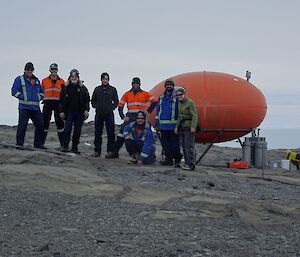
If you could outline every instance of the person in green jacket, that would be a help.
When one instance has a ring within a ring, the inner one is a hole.
[[[197,110],[194,102],[186,96],[185,88],[181,86],[177,86],[175,89],[176,96],[179,102],[178,110],[179,114],[177,122],[175,129],[175,134],[180,134],[180,140],[184,155],[185,163],[181,166],[185,170],[195,170],[195,152],[194,147],[195,139],[195,135],[197,124]]]

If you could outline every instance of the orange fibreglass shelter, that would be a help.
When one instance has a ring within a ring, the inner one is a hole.
[[[202,143],[223,142],[235,139],[247,134],[259,126],[264,119],[267,109],[266,99],[260,90],[248,81],[233,75],[217,72],[204,72],[194,72],[181,74],[171,77],[176,85],[180,85],[185,87],[187,96],[195,102],[198,113],[198,121],[200,129],[196,135],[196,142]],[[163,80],[150,91],[156,98],[165,91]],[[154,115],[152,115],[150,121],[154,126]]]

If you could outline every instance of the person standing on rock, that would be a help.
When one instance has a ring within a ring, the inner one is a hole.
[[[114,150],[105,157],[108,158],[119,158],[119,151],[124,143],[124,136],[123,134],[124,128],[130,121],[135,121],[137,113],[140,111],[144,111],[148,114],[152,112],[156,106],[156,101],[155,97],[150,94],[149,92],[145,91],[140,88],[141,84],[140,78],[134,77],[132,80],[132,86],[131,90],[126,92],[122,97],[118,105],[118,109],[120,117],[125,122],[121,126],[121,128],[118,134],[117,139],[114,145]],[[128,111],[125,117],[123,111],[125,104],[127,104]],[[147,107],[150,103],[150,105],[147,109]]]
[[[195,170],[195,148],[194,150],[195,135],[197,124],[197,110],[194,102],[186,96],[185,88],[181,86],[177,86],[175,89],[176,96],[179,102],[179,114],[178,118],[174,132],[180,135],[180,141],[183,149],[185,164],[181,166],[185,170]]]
[[[19,100],[19,115],[17,131],[16,140],[16,146],[23,146],[28,123],[29,119],[31,119],[35,128],[34,141],[34,147],[44,149],[42,140],[43,130],[43,119],[39,104],[44,96],[44,92],[42,87],[41,87],[39,79],[33,74],[34,68],[33,64],[29,61],[25,66],[24,73],[16,78],[11,89],[11,94]]]
[[[161,141],[164,153],[165,153],[165,159],[159,163],[162,165],[167,165],[171,166],[175,163],[175,167],[180,167],[180,163],[182,156],[180,150],[179,135],[174,132],[178,117],[178,101],[175,94],[174,89],[174,83],[172,79],[169,79],[164,82],[165,89],[164,93],[159,96],[157,104],[155,122],[156,129],[161,132]]]
[[[55,63],[51,64],[49,69],[50,75],[46,77],[42,80],[42,87],[44,91],[43,108],[44,134],[43,132],[43,144],[44,144],[47,136],[51,118],[53,111],[54,115],[55,123],[57,128],[57,132],[61,147],[63,146],[64,138],[64,122],[59,116],[59,104],[61,89],[62,85],[65,83],[63,79],[58,76],[58,65]]]
[[[77,69],[72,69],[69,77],[62,89],[60,96],[60,113],[59,115],[61,119],[65,120],[64,141],[62,149],[63,152],[69,152],[69,145],[73,124],[74,128],[72,140],[72,146],[71,151],[74,153],[79,153],[78,146],[80,138],[81,130],[84,121],[88,118],[89,114],[90,104],[89,106],[90,99],[88,90],[83,84],[79,77],[79,73]]]
[[[124,135],[126,148],[128,152],[132,159],[127,162],[130,164],[137,164],[141,165],[146,164],[153,164],[156,158],[155,153],[155,139],[153,133],[151,129],[151,125],[146,121],[146,115],[143,111],[139,111],[136,116],[136,120],[131,122],[124,127]]]
[[[115,139],[115,126],[114,115],[113,111],[115,110],[118,105],[119,100],[116,88],[110,85],[109,82],[110,78],[108,73],[105,72],[101,74],[101,85],[96,87],[94,90],[91,101],[92,107],[96,109],[95,120],[95,134],[94,145],[95,145],[93,157],[100,157],[101,155],[102,136],[104,124],[105,121],[107,136],[107,153],[111,154],[113,150]]]

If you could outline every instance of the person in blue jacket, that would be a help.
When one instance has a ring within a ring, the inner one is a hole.
[[[151,129],[151,125],[146,121],[146,115],[143,111],[139,111],[136,116],[136,120],[130,123],[124,127],[124,135],[126,148],[129,154],[133,158],[127,162],[132,164],[136,163],[140,165],[147,164],[153,164],[156,158],[155,153],[155,139],[153,133]]]
[[[180,148],[179,135],[176,135],[174,131],[177,122],[178,116],[178,100],[176,97],[174,90],[174,83],[172,79],[167,79],[164,84],[165,90],[163,94],[159,96],[157,103],[157,107],[155,121],[155,128],[161,132],[161,142],[165,156],[165,160],[160,162],[161,165],[168,165],[172,166],[175,162],[175,167],[180,167],[180,162],[182,158],[182,154],[180,152]]]
[[[34,68],[33,63],[29,62],[25,64],[24,74],[16,78],[11,89],[11,95],[19,99],[19,115],[17,131],[16,140],[16,145],[23,146],[27,127],[29,119],[31,119],[35,128],[34,141],[34,147],[45,149],[42,142],[43,132],[43,119],[39,104],[44,96],[44,92],[41,86],[38,78],[33,75]]]

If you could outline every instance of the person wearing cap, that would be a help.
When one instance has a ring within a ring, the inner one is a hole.
[[[124,136],[123,134],[124,128],[130,121],[135,121],[136,115],[139,111],[143,111],[147,114],[151,113],[156,106],[156,101],[155,97],[150,94],[149,92],[145,91],[140,88],[141,84],[140,78],[134,77],[132,80],[132,88],[124,94],[118,104],[118,111],[121,118],[124,122],[121,126],[119,133],[118,132],[116,143],[115,141],[113,152],[106,155],[106,158],[119,158],[119,151],[124,143]],[[126,103],[128,111],[125,116],[123,110]]]
[[[109,82],[110,77],[108,73],[105,72],[101,74],[101,85],[96,87],[94,90],[91,101],[92,107],[96,109],[95,120],[95,134],[94,145],[95,145],[93,157],[101,157],[102,134],[105,121],[107,136],[107,152],[111,153],[113,150],[115,139],[115,128],[114,115],[113,111],[115,110],[118,105],[119,99],[118,101],[118,96],[116,88],[110,85]]]
[[[118,134],[117,139],[114,145],[113,151],[108,153],[105,157],[108,158],[119,158],[119,152],[124,143],[124,136],[123,134],[124,128],[130,121],[135,121],[136,115],[139,111],[143,111],[147,114],[151,113],[156,106],[156,101],[155,97],[148,92],[141,89],[141,81],[139,77],[134,77],[131,82],[132,88],[124,94],[118,104],[118,111],[121,118],[124,121],[122,125]],[[125,116],[123,110],[126,103],[128,111]]]
[[[155,125],[157,130],[159,130],[161,134],[161,141],[163,149],[165,155],[165,159],[159,163],[162,165],[168,165],[172,166],[175,160],[175,167],[180,167],[180,163],[182,156],[180,152],[180,148],[179,137],[174,131],[177,122],[178,116],[178,101],[175,94],[174,89],[174,83],[172,79],[167,79],[164,83],[165,89],[164,93],[159,96],[156,109]]]
[[[151,129],[151,125],[146,121],[146,115],[143,111],[139,111],[136,116],[136,119],[128,124],[124,127],[124,131],[125,145],[128,152],[132,159],[127,162],[130,164],[134,164],[136,163],[140,165],[147,164],[153,164],[156,158],[155,153],[155,138]]]
[[[54,111],[54,117],[61,148],[63,146],[64,136],[64,122],[59,116],[59,104],[61,89],[62,85],[65,83],[63,79],[58,76],[58,66],[56,63],[52,63],[49,68],[50,75],[46,77],[42,80],[42,87],[44,91],[43,108],[44,134],[43,132],[43,145],[46,139],[49,127],[52,114]]]
[[[176,97],[178,98],[179,104],[178,108],[179,114],[178,118],[174,132],[180,135],[180,141],[183,149],[185,164],[181,166],[185,170],[195,170],[195,151],[194,149],[195,135],[197,124],[197,110],[194,102],[186,96],[185,88],[181,86],[177,86],[175,89]]]
[[[90,106],[89,105],[90,99],[88,90],[83,84],[79,77],[79,73],[77,69],[72,69],[69,77],[65,84],[62,88],[60,96],[60,102],[59,109],[60,107],[60,112],[59,116],[63,119],[65,119],[64,140],[62,151],[67,153],[69,150],[69,144],[71,136],[72,128],[74,124],[74,129],[72,139],[72,144],[71,151],[75,153],[79,153],[78,146],[80,138],[81,130],[84,120],[88,119]]]
[[[43,120],[42,115],[39,104],[44,96],[44,92],[42,87],[41,87],[39,79],[33,74],[34,68],[33,63],[29,62],[25,64],[24,73],[16,78],[11,89],[11,94],[19,100],[19,115],[17,131],[16,138],[16,145],[23,146],[27,127],[29,119],[31,119],[35,128],[34,141],[34,147],[44,149],[42,140],[43,128]]]

